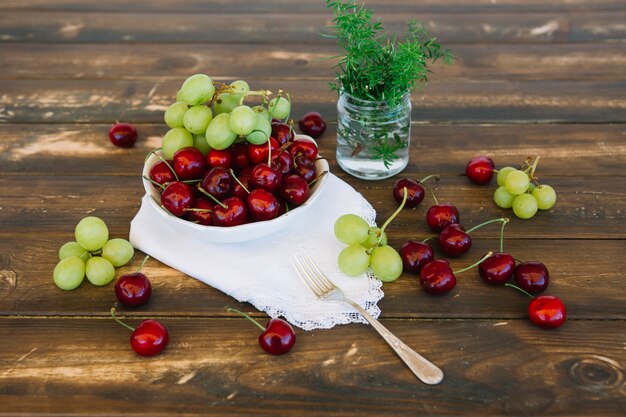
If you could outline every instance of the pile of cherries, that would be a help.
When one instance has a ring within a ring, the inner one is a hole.
[[[459,257],[471,249],[472,240],[469,234],[473,231],[488,224],[499,222],[502,224],[500,235],[500,251],[488,253],[471,266],[453,272],[447,260],[435,258],[433,247],[427,242],[431,237],[421,240],[410,240],[404,243],[399,251],[405,272],[419,274],[421,287],[428,293],[435,295],[449,293],[456,285],[456,274],[478,266],[479,275],[489,285],[505,285],[518,290],[533,298],[528,307],[529,318],[536,325],[546,328],[556,328],[564,323],[566,315],[564,305],[559,298],[551,296],[534,296],[547,288],[549,280],[548,270],[543,263],[535,261],[519,262],[516,266],[516,261],[513,256],[503,251],[503,239],[504,227],[510,219],[501,218],[489,220],[466,231],[460,224],[460,217],[458,209],[450,203],[439,204],[435,195],[424,182],[435,175],[431,175],[419,181],[411,178],[400,178],[394,185],[393,194],[396,201],[401,201],[399,197],[406,187],[409,194],[405,207],[416,207],[424,198],[426,189],[430,190],[436,203],[427,210],[426,220],[430,229],[438,233],[437,239],[441,253],[450,258]],[[516,285],[507,282],[513,277]]]
[[[317,173],[315,162],[318,155],[318,148],[313,141],[296,137],[290,125],[276,120],[272,124],[272,135],[266,143],[258,145],[242,141],[222,150],[212,149],[205,155],[196,147],[186,147],[175,152],[172,160],[162,159],[150,168],[148,180],[159,189],[161,206],[172,215],[203,225],[230,227],[252,222],[274,219],[287,211],[304,203],[310,197],[310,187],[323,173]]]

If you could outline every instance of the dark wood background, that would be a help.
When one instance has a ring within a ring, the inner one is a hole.
[[[422,21],[458,58],[453,66],[434,65],[430,86],[413,95],[412,160],[403,175],[420,178],[435,171],[443,176],[436,187],[439,198],[458,205],[465,226],[510,213],[492,204],[493,186],[473,186],[463,175],[465,163],[478,152],[492,156],[498,166],[519,164],[527,155],[542,155],[538,175],[558,191],[557,206],[525,222],[515,218],[507,228],[507,249],[519,259],[544,261],[553,278],[548,293],[561,297],[568,307],[568,322],[556,331],[545,331],[531,325],[526,317],[527,299],[511,290],[485,286],[474,271],[462,274],[455,292],[443,297],[426,296],[413,275],[385,285],[381,320],[394,333],[445,369],[446,380],[434,388],[420,383],[369,326],[351,325],[324,331],[297,331],[298,343],[285,357],[269,357],[257,345],[255,327],[225,310],[229,306],[241,308],[262,319],[266,315],[154,260],[144,270],[156,287],[152,301],[143,308],[121,312],[133,324],[146,317],[160,318],[170,330],[171,343],[163,354],[150,360],[138,357],[128,347],[128,333],[108,317],[114,298],[111,284],[103,289],[86,284],[71,293],[56,289],[51,278],[60,245],[73,238],[73,226],[85,215],[98,215],[108,223],[113,237],[126,237],[143,193],[139,176],[144,157],[166,131],[161,117],[183,79],[201,71],[222,82],[242,78],[261,88],[286,88],[294,100],[294,118],[315,109],[329,121],[329,129],[319,141],[323,155],[331,158],[331,170],[366,196],[384,221],[396,207],[390,194],[395,178],[378,182],[359,181],[342,173],[334,161],[335,97],[326,86],[334,74],[326,57],[337,52],[333,43],[319,35],[331,20],[323,1],[247,1],[5,0],[0,3],[0,415],[321,415],[336,416],[359,415],[622,415],[626,409],[624,370],[626,363],[626,226],[626,126],[626,5],[623,0],[479,0],[369,1],[390,30],[402,31],[410,16]],[[404,212],[389,228],[390,243],[397,248],[407,239],[426,237],[425,205]],[[118,119],[136,124],[141,138],[134,149],[120,150],[108,143],[107,130]],[[497,243],[497,233],[487,228],[476,233],[472,253],[452,263],[461,267]],[[137,269],[140,254],[117,274]]]

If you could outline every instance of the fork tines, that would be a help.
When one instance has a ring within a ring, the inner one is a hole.
[[[291,261],[299,276],[310,290],[319,297],[320,297],[336,288],[330,281],[320,270],[309,255],[304,248],[298,248],[295,253],[290,254]]]

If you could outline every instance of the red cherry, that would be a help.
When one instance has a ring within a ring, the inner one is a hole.
[[[260,163],[253,168],[251,173],[250,182],[253,186],[259,187],[265,189],[270,192],[274,192],[278,190],[282,182],[282,175],[280,171],[271,167],[264,163]]]
[[[213,225],[213,221],[211,215],[213,209],[214,203],[205,197],[201,196],[196,199],[195,203],[192,208],[188,210],[187,218],[188,220],[199,224],[208,226]]]
[[[152,288],[150,282],[147,276],[139,271],[134,273],[125,274],[119,277],[115,286],[115,293],[117,298],[123,305],[133,307],[144,304],[151,298]]]
[[[209,194],[218,199],[220,199],[230,195],[234,185],[233,177],[227,169],[222,167],[214,167],[207,171],[206,171],[202,179],[201,188]]]
[[[247,142],[241,142],[235,144],[231,146],[232,162],[232,167],[238,171],[250,165],[250,162],[248,158],[248,146]]]
[[[515,267],[515,261],[512,255],[506,253],[496,252],[479,264],[478,268],[479,274],[486,283],[494,285],[502,285],[506,283],[513,274]]]
[[[159,322],[155,320],[149,319],[141,322],[133,332],[130,338],[131,348],[137,353],[143,356],[152,356],[161,352],[169,342],[169,335],[165,327]]]
[[[177,217],[182,217],[187,213],[187,209],[193,206],[195,199],[192,189],[188,184],[178,181],[170,182],[160,195],[161,203],[167,211]]]
[[[277,217],[280,210],[280,206],[277,198],[271,193],[261,188],[253,189],[246,199],[246,205],[250,214],[253,219],[258,221],[269,220]]]
[[[294,158],[294,173],[304,178],[307,183],[310,183],[317,175],[316,169],[314,161],[304,156],[300,155]]]
[[[270,136],[276,139],[276,140],[281,146],[288,142],[292,141],[294,139],[295,135],[292,128],[288,124],[280,122],[273,122],[271,125],[272,131]]]
[[[393,194],[394,198],[398,204],[401,204],[404,198],[404,188],[407,188],[407,199],[405,205],[405,207],[411,208],[416,206],[424,199],[425,193],[424,187],[416,180],[412,178],[401,178],[393,185]]]
[[[528,310],[528,315],[532,323],[544,328],[555,328],[560,326],[566,321],[566,311],[563,303],[558,297],[542,295],[535,298],[529,303]]]
[[[322,135],[326,129],[326,124],[320,113],[316,112],[307,112],[298,122],[299,127],[301,132],[314,138],[316,138]]]
[[[201,151],[193,147],[185,147],[175,152],[173,159],[173,167],[180,181],[197,179],[201,178],[205,169],[205,160]]]
[[[483,185],[489,183],[493,177],[495,165],[493,160],[489,157],[480,155],[472,158],[468,163],[466,167],[466,175],[470,181],[476,184]]]
[[[430,244],[414,240],[409,240],[402,245],[399,252],[403,263],[404,271],[407,272],[418,274],[423,267],[434,259],[434,251]]]
[[[223,200],[221,204],[215,204],[213,208],[212,217],[214,224],[217,226],[231,227],[243,224],[247,222],[247,211],[246,206],[240,198],[236,197],[230,197]]]
[[[250,182],[251,174],[251,169],[246,168],[237,175],[236,180],[233,184],[232,192],[231,194],[244,200],[248,197],[249,191],[252,187]]]
[[[449,264],[446,260],[434,260],[424,265],[420,272],[420,283],[423,289],[427,292],[434,295],[443,294],[452,290],[456,284],[456,278]]]
[[[160,161],[153,165],[149,172],[149,178],[153,181],[159,184],[164,185],[167,183],[175,181],[176,177],[171,167],[173,162],[172,159],[168,161]]]
[[[464,228],[457,224],[450,224],[442,229],[438,236],[439,248],[444,255],[448,257],[458,257],[466,253],[472,247],[472,241],[470,236],[466,233]]]
[[[458,224],[460,220],[460,216],[457,208],[453,205],[448,203],[437,204],[430,207],[427,212],[426,217],[427,222],[430,228],[435,231],[441,231],[445,227],[451,224]]]
[[[132,125],[128,123],[117,123],[112,126],[108,132],[109,138],[112,144],[118,147],[127,148],[132,147],[135,143],[137,139],[137,132],[136,128]]]
[[[269,147],[271,147],[272,159],[276,158],[280,152],[280,146],[274,137],[270,137],[269,140],[270,146],[266,143],[260,145],[248,144],[248,159],[252,165],[256,165],[260,163],[267,163],[269,154]]]
[[[536,294],[545,290],[549,283],[549,271],[543,263],[536,261],[529,261],[527,262],[523,262],[515,267],[514,275],[515,281],[519,287],[532,294]]]
[[[294,167],[294,160],[291,154],[286,151],[282,151],[275,160],[278,168],[283,176],[285,176],[289,174],[293,171]]]
[[[289,204],[293,206],[298,206],[304,203],[308,199],[310,190],[308,184],[305,179],[298,175],[290,175],[284,179],[279,190],[280,196]]]
[[[284,320],[278,318],[274,319],[271,319],[266,326],[266,330],[259,336],[259,345],[268,353],[274,355],[281,355],[289,352],[295,343],[296,337],[292,327]]]
[[[211,167],[215,167],[219,166],[227,169],[232,167],[233,157],[231,149],[227,148],[222,150],[212,149],[208,152],[206,158],[206,162],[207,166]]]
[[[304,156],[314,161],[317,156],[318,152],[318,148],[312,141],[308,140],[300,139],[296,139],[288,148],[289,151],[295,159],[299,156]]]

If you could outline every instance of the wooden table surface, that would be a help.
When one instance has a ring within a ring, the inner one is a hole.
[[[220,81],[247,80],[255,87],[290,91],[296,118],[311,110],[322,112],[330,127],[319,141],[322,154],[330,158],[331,170],[365,196],[377,210],[380,223],[396,208],[390,192],[396,178],[375,182],[360,181],[343,173],[335,163],[336,97],[326,85],[334,77],[329,61],[318,59],[336,54],[335,44],[319,35],[332,18],[321,1],[241,1],[3,0],[0,4],[0,415],[326,415],[330,416],[367,415],[624,415],[626,351],[626,188],[624,165],[626,161],[626,3],[622,0],[479,0],[369,1],[390,30],[401,31],[409,17],[420,19],[458,58],[453,66],[434,65],[430,86],[414,95],[410,164],[402,175],[419,178],[439,172],[438,197],[458,205],[465,226],[512,213],[495,207],[492,198],[494,184],[482,187],[470,184],[463,174],[466,162],[477,153],[490,154],[499,167],[518,164],[528,155],[540,155],[539,176],[559,193],[556,207],[527,221],[513,218],[506,232],[506,248],[518,259],[544,261],[552,278],[547,292],[565,300],[569,320],[559,329],[546,331],[532,325],[526,317],[527,298],[513,290],[486,286],[474,270],[460,275],[458,288],[444,297],[432,297],[421,291],[417,278],[408,274],[384,286],[381,321],[403,340],[442,367],[447,377],[438,387],[421,384],[369,326],[355,324],[308,332],[297,330],[297,344],[287,356],[271,357],[258,348],[255,328],[225,308],[242,308],[261,320],[267,315],[159,262],[151,260],[144,269],[156,289],[148,306],[120,312],[132,325],[147,317],[159,318],[170,330],[171,341],[164,353],[150,360],[136,356],[128,346],[128,332],[110,319],[114,285],[101,288],[86,283],[72,293],[58,290],[51,280],[59,246],[73,238],[73,228],[83,216],[96,215],[108,222],[112,237],[126,237],[143,193],[140,176],[143,159],[167,130],[161,118],[181,82],[192,73],[205,73]],[[422,239],[429,234],[423,218],[429,202],[402,213],[389,229],[390,244],[397,248],[407,239]],[[116,119],[137,125],[140,138],[133,149],[113,148],[106,134]],[[496,227],[475,232],[472,252],[451,264],[464,267],[498,243]],[[140,253],[117,274],[135,270],[144,256]]]

